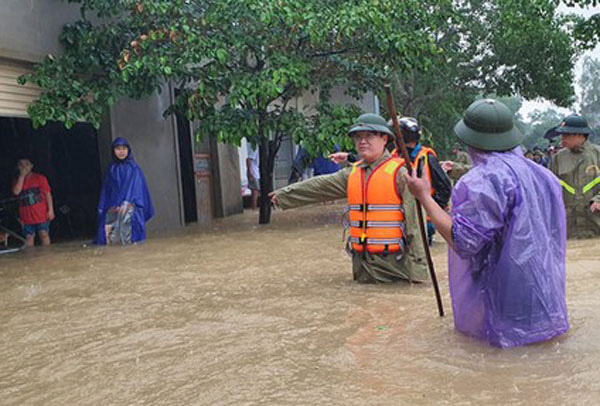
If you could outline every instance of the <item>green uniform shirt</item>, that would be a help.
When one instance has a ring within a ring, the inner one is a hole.
[[[403,193],[405,184],[402,174],[407,172],[405,168],[401,168],[398,172],[396,181],[398,190],[402,193],[406,219],[407,251],[399,258],[397,254],[377,255],[366,253],[352,253],[353,273],[355,281],[368,283],[377,282],[391,282],[399,280],[414,281],[424,281],[428,279],[427,267],[421,238],[417,223],[416,208],[416,202],[410,193]],[[313,177],[304,181],[287,186],[275,192],[279,206],[284,210],[314,203],[339,199],[347,197],[347,186],[351,167],[346,167],[333,174]],[[360,168],[365,168],[367,180],[375,168],[391,157],[390,153],[386,150],[381,158],[370,164],[366,163],[359,164]],[[396,191],[390,190],[390,194]]]
[[[452,170],[448,172],[448,176],[454,181],[456,181],[470,170],[472,164],[470,158],[467,153],[463,151],[459,151],[456,156],[453,166]]]
[[[600,213],[590,213],[590,206],[591,202],[600,202],[600,148],[586,141],[581,150],[575,152],[565,148],[552,157],[549,168],[560,180],[563,187],[563,197],[566,209],[568,238],[587,238],[600,236]]]

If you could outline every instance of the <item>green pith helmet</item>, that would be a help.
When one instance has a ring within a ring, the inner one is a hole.
[[[523,136],[519,130],[514,126],[513,115],[509,109],[501,102],[491,99],[483,99],[475,102],[470,105],[466,111],[462,120],[457,123],[454,129],[457,136],[461,141],[470,146],[485,151],[504,151],[512,149],[522,142]]]
[[[556,132],[560,134],[582,134],[587,136],[593,132],[589,127],[587,122],[585,118],[577,114],[572,114],[564,119],[556,128]]]
[[[390,129],[388,128],[386,120],[382,117],[376,114],[370,113],[365,113],[358,117],[356,121],[351,127],[348,132],[348,135],[352,135],[353,133],[362,131],[375,132],[386,134],[392,137],[394,135]]]

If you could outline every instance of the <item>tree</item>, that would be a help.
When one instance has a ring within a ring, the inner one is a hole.
[[[600,40],[600,13],[596,13],[587,19],[583,18],[578,18],[573,20],[576,22],[575,31],[575,38],[581,45],[584,49],[593,49]],[[558,3],[561,2],[569,7],[580,6],[578,7],[586,8],[590,6],[595,7],[600,5],[600,0],[554,0]]]
[[[581,89],[580,106],[581,104],[581,112],[586,118],[590,126],[596,128],[600,127],[600,61],[591,57],[585,57],[582,66],[582,73],[579,81],[579,85]]]
[[[395,76],[395,94],[402,114],[418,117],[427,133],[440,151],[449,151],[454,143],[453,126],[467,107],[474,99],[483,95],[509,96],[514,95],[529,99],[543,97],[563,106],[573,103],[573,63],[577,51],[572,42],[572,16],[561,16],[556,12],[557,5],[551,0],[464,0],[456,3],[458,12],[453,24],[439,26],[435,34],[436,44],[444,49],[444,53],[439,55],[440,62],[427,72],[402,72]]]
[[[159,88],[164,81],[171,81],[179,90],[177,99],[166,113],[183,113],[189,120],[200,120],[200,135],[213,136],[224,142],[239,145],[242,136],[260,147],[261,194],[260,223],[269,222],[270,208],[267,195],[272,189],[272,177],[275,157],[284,136],[289,135],[313,152],[320,152],[335,142],[346,145],[345,130],[357,112],[353,106],[333,106],[329,101],[329,90],[334,86],[345,85],[351,95],[362,96],[367,90],[380,88],[392,67],[398,72],[423,71],[432,66],[442,49],[432,34],[454,17],[453,0],[361,0],[353,1],[331,0],[210,0],[68,0],[81,4],[82,19],[64,28],[60,38],[66,53],[58,59],[50,56],[39,65],[34,73],[23,78],[40,86],[45,92],[30,108],[29,113],[35,125],[41,125],[50,120],[59,120],[70,126],[80,119],[98,126],[105,111],[121,96],[140,98]],[[318,92],[319,98],[310,115],[294,106],[297,99],[308,92]]]
[[[527,126],[527,130],[524,132],[525,138],[523,144],[527,149],[532,150],[536,145],[542,149],[548,147],[551,143],[550,141],[544,138],[546,131],[553,127],[557,126],[563,118],[562,114],[553,108],[549,108],[544,110],[535,110],[528,115],[530,120]]]

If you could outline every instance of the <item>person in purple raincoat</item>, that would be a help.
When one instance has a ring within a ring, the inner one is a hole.
[[[474,166],[456,185],[453,191],[451,216],[442,210],[431,197],[427,180],[407,175],[409,190],[418,198],[449,246],[449,279],[455,326],[462,333],[485,340],[491,345],[499,347],[513,347],[544,341],[565,333],[569,328],[565,296],[566,219],[560,182],[549,170],[525,158],[519,146],[522,136],[514,125],[512,114],[506,106],[492,98],[474,102],[467,110],[464,117],[455,127],[455,134],[469,147],[468,152]]]

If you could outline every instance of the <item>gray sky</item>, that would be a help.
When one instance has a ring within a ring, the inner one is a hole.
[[[556,107],[554,104],[542,99],[537,100],[525,101],[520,111],[521,115],[526,119],[529,113],[537,109],[545,109],[549,107],[552,107],[562,112],[566,115],[570,112],[569,110]],[[595,14],[600,13],[600,7],[589,7],[585,9],[577,7],[567,7],[561,4],[558,9],[559,11],[567,13],[575,13],[587,17]],[[584,56],[591,56],[600,59],[600,44],[593,49],[587,52],[577,61],[575,68],[575,81],[577,82],[581,74],[581,69],[582,61]],[[578,98],[580,90],[576,83],[575,88]]]

